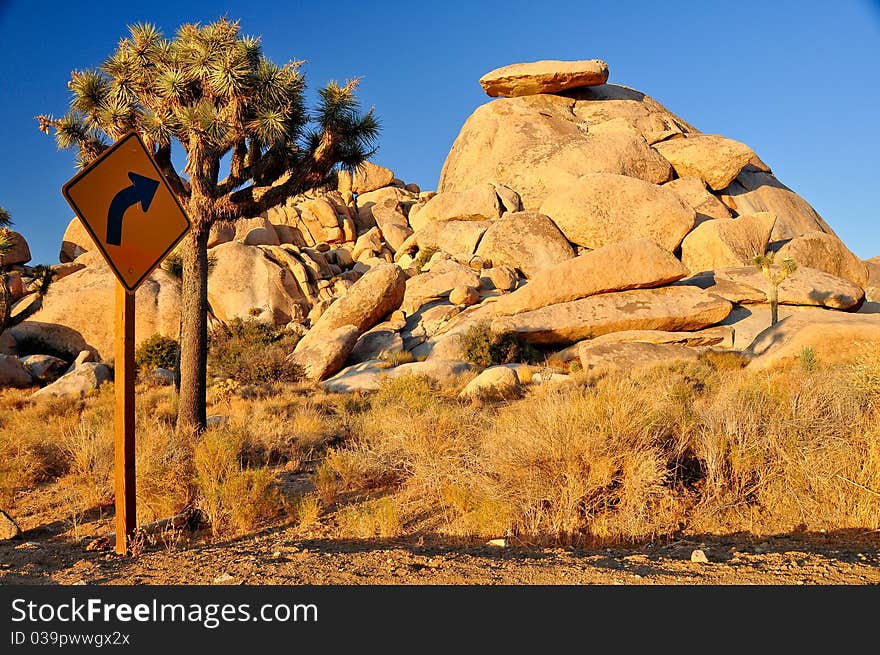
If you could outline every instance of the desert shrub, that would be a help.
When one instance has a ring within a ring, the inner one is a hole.
[[[77,490],[74,497],[86,507],[108,504],[112,501],[114,492],[115,453],[112,414],[104,408],[99,408],[94,413],[86,412],[78,423],[71,429],[63,430],[60,435],[60,447],[68,466],[66,473],[69,482],[73,484]]]
[[[17,493],[39,483],[51,481],[67,474],[70,469],[69,449],[64,445],[67,437],[77,429],[87,402],[77,399],[54,399],[36,403],[30,400],[24,390],[0,390],[0,506],[8,506]],[[96,399],[87,401],[91,404],[105,402],[109,407],[110,396],[100,395]]]
[[[730,351],[721,351],[708,349],[699,354],[699,360],[706,363],[716,371],[735,371],[744,368],[748,363],[748,359],[739,353]]]
[[[238,419],[246,426],[249,436],[247,442],[247,454],[249,461],[266,464],[292,463],[296,469],[303,460],[311,458],[333,438],[337,430],[337,422],[327,409],[311,399],[291,399],[285,396],[264,399],[250,404],[245,415]]]
[[[439,250],[435,247],[429,247],[421,248],[418,253],[413,263],[413,265],[417,273],[421,273],[423,268]]]
[[[242,455],[248,435],[239,429],[215,428],[206,431],[195,446],[194,459],[197,486],[202,508],[209,517],[214,535],[230,529],[235,532],[242,532],[252,529],[278,512],[281,503],[272,472],[266,467],[247,468],[244,464]]]
[[[210,337],[209,363],[215,376],[232,379],[242,384],[249,385],[269,383],[294,382],[302,378],[302,369],[288,358],[299,340],[298,336],[251,319],[246,320],[236,319],[223,329],[218,329]]]
[[[162,368],[173,371],[177,365],[177,357],[179,350],[179,344],[175,339],[161,335],[157,333],[148,338],[139,345],[135,353],[135,363],[138,370],[147,371],[156,368]]]
[[[694,523],[704,520],[707,513],[713,515],[713,526],[719,523],[766,532],[804,526],[814,529],[836,529],[854,527],[877,528],[880,524],[880,501],[868,491],[880,488],[880,450],[877,443],[877,413],[871,393],[853,384],[851,367],[827,365],[819,377],[795,364],[787,369],[750,375],[742,379],[730,379],[696,405],[699,419],[694,448],[706,471],[701,516],[694,517]]]
[[[176,434],[171,423],[160,420],[139,420],[136,446],[136,459],[138,518],[142,523],[173,516],[193,504],[196,496],[195,472],[193,464],[194,449],[192,440],[184,435]]]
[[[363,538],[369,538],[373,537],[388,538],[394,537],[401,533],[402,525],[400,512],[395,500],[389,496],[353,505],[347,506],[339,512],[338,519],[343,535],[350,537]]]
[[[495,334],[486,323],[481,323],[470,328],[463,336],[464,352],[467,361],[478,366],[485,367],[502,364],[536,361],[540,355],[535,348],[523,342],[513,333]]]
[[[441,391],[440,386],[437,382],[426,376],[408,374],[390,378],[386,378],[381,381],[379,389],[370,404],[370,408],[393,405],[415,410],[424,408],[434,404],[439,396]]]
[[[817,369],[818,365],[817,357],[814,349],[809,346],[804,346],[799,354],[798,360],[800,365],[804,372],[811,373]]]
[[[312,476],[312,480],[317,496],[325,507],[333,504],[336,500],[337,495],[340,489],[339,481],[331,463],[325,458],[316,468]]]
[[[648,396],[635,382],[620,376],[601,380],[594,391],[557,392],[526,400],[501,413],[481,444],[481,471],[469,486],[477,499],[502,501],[511,533],[528,542],[555,541],[570,543],[639,540],[670,529],[662,510],[670,501],[668,456],[663,448],[664,426],[660,423],[656,406],[667,402],[661,394]]]
[[[400,365],[414,362],[415,358],[410,351],[402,351],[400,352],[396,352],[385,354],[381,357],[382,363],[387,367],[392,368]]]
[[[295,497],[289,507],[289,514],[291,519],[299,528],[304,529],[310,528],[318,523],[321,512],[321,503],[317,496],[313,494],[308,494]]]

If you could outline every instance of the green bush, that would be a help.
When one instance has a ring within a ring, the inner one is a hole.
[[[435,247],[430,246],[425,248],[420,249],[413,263],[414,267],[418,273],[421,273],[423,268],[438,251],[439,250]]]
[[[138,346],[135,355],[135,363],[138,370],[150,370],[156,368],[163,368],[169,370],[175,370],[179,345],[175,339],[158,334],[154,334]]]
[[[523,362],[535,362],[541,354],[533,347],[524,343],[513,333],[495,334],[487,324],[479,324],[470,328],[463,336],[466,361],[478,366],[485,367],[496,365]]]
[[[213,374],[217,377],[232,379],[242,384],[255,384],[299,381],[303,374],[301,367],[288,360],[288,356],[299,341],[299,336],[257,321],[236,319],[223,329],[215,331],[210,337],[209,362]]]

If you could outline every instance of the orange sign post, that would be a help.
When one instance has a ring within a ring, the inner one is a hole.
[[[116,553],[125,554],[129,551],[129,541],[136,529],[135,454],[135,291],[171,251],[190,228],[189,220],[162,173],[137,133],[129,133],[63,186],[62,192],[118,279],[116,298],[115,392],[116,484]]]

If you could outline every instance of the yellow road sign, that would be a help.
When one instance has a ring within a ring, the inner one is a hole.
[[[123,137],[65,185],[62,192],[122,284],[129,292],[133,292],[165,258],[190,228],[190,221],[152,157],[137,133],[131,133]]]

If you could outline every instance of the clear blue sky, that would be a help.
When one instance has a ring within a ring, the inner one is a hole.
[[[375,160],[426,189],[435,188],[446,153],[465,118],[486,100],[478,84],[479,76],[493,68],[522,60],[602,58],[609,63],[612,82],[631,86],[654,97],[704,132],[719,133],[748,143],[786,184],[805,197],[860,257],[880,255],[878,199],[880,87],[880,4],[866,0],[710,3],[608,1],[400,2],[293,2],[143,2],[139,0],[76,2],[0,0],[0,89],[0,127],[5,154],[0,161],[0,200],[30,243],[35,263],[55,263],[63,230],[73,214],[60,194],[61,185],[74,174],[73,154],[57,151],[52,139],[40,133],[33,118],[37,113],[65,113],[69,98],[66,85],[71,70],[97,66],[134,21],[152,21],[170,35],[181,22],[212,20],[225,13],[241,20],[244,32],[263,36],[265,53],[277,63],[306,58],[305,72],[312,88],[332,79],[362,76],[361,96],[366,106],[375,105],[384,127]]]

